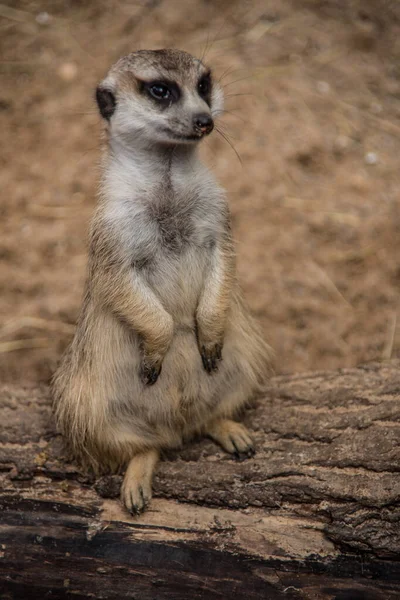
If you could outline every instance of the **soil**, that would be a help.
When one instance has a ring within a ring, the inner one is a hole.
[[[30,380],[47,382],[71,336],[80,306],[85,275],[87,227],[96,201],[102,126],[93,98],[93,90],[112,62],[120,56],[138,48],[178,47],[205,58],[225,87],[226,112],[217,131],[205,143],[202,153],[228,191],[237,243],[239,276],[247,299],[277,355],[277,373],[352,366],[370,360],[385,360],[400,353],[400,329],[397,325],[400,284],[400,217],[398,160],[400,153],[400,7],[395,1],[275,0],[252,1],[152,0],[139,3],[120,0],[16,1],[0,6],[1,55],[0,124],[2,130],[0,232],[0,378],[4,381]]]

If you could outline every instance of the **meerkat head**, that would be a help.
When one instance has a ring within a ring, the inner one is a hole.
[[[107,122],[110,135],[118,137],[126,143],[133,145],[141,140],[149,143],[174,144],[192,144],[200,140],[211,132],[214,126],[214,117],[222,111],[223,103],[223,96],[221,87],[213,81],[211,71],[198,59],[185,52],[176,50],[140,50],[120,59],[111,69],[96,91],[96,98],[101,115]]]

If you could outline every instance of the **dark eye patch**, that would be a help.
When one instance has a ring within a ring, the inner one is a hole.
[[[153,100],[162,106],[166,107],[179,100],[181,95],[179,87],[174,81],[151,81],[149,82],[142,82],[142,91],[148,95]]]
[[[201,97],[210,105],[212,86],[211,74],[212,73],[208,72],[201,77],[198,82],[197,87],[198,92]]]

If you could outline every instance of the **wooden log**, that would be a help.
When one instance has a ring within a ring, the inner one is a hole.
[[[245,421],[254,432],[258,450],[255,458],[238,463],[208,440],[200,440],[165,456],[154,481],[154,500],[148,513],[133,519],[117,501],[121,478],[113,475],[94,481],[65,458],[61,437],[55,433],[47,386],[5,386],[0,389],[0,590],[2,599],[87,598],[126,598],[139,600],[236,599],[384,600],[400,598],[400,361],[395,361],[334,372],[318,372],[273,378],[268,394],[246,413]]]

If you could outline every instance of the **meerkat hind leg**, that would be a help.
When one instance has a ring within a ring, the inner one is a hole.
[[[213,421],[209,424],[206,433],[215,441],[222,446],[223,449],[230,453],[235,455],[238,460],[242,460],[253,457],[255,454],[254,444],[250,435],[246,427],[242,424],[233,420],[220,418]]]
[[[159,458],[159,454],[157,450],[153,449],[148,451],[143,452],[136,455],[131,459],[127,468],[121,490],[121,499],[128,511],[132,514],[138,515],[145,510],[151,500],[152,492],[152,479],[154,470]]]

